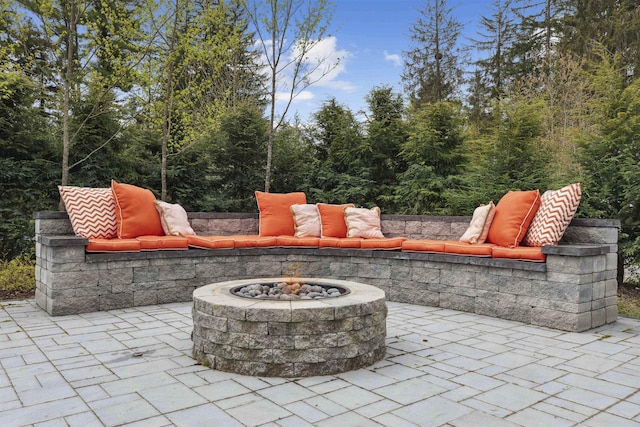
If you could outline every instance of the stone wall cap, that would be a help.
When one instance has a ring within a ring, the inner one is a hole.
[[[542,253],[549,255],[574,256],[595,256],[615,252],[610,245],[600,245],[578,244],[561,244],[559,245],[548,245],[542,247]]]
[[[621,221],[618,219],[613,219],[591,218],[573,218],[569,226],[577,227],[598,227],[617,228],[621,228]]]
[[[34,219],[67,219],[69,218],[67,212],[59,211],[38,211],[34,213]]]
[[[88,245],[88,239],[84,237],[78,236],[74,236],[64,235],[60,236],[52,235],[39,235],[36,237],[38,243],[48,246],[53,246],[57,247],[64,246],[84,246]]]

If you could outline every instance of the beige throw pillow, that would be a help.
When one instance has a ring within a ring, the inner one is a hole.
[[[461,242],[465,242],[473,244],[485,242],[492,222],[495,214],[495,206],[492,201],[486,205],[482,205],[475,209],[472,219],[468,228],[460,239]]]
[[[157,200],[156,199],[155,206],[159,213],[161,222],[165,235],[182,236],[195,235],[194,231],[190,225],[187,214],[183,207],[178,204],[172,204]]]
[[[377,206],[370,209],[348,207],[344,209],[345,215],[345,220],[347,227],[347,238],[385,238],[381,231],[380,210]]]
[[[290,208],[294,222],[294,237],[320,237],[321,233],[321,225],[320,218],[317,206],[314,204],[293,204]]]

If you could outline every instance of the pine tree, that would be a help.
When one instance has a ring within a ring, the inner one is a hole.
[[[461,65],[462,51],[458,42],[462,29],[462,24],[456,19],[453,8],[448,6],[447,0],[427,0],[425,8],[420,11],[420,16],[410,29],[413,46],[410,50],[404,53],[404,71],[402,77],[405,91],[408,95],[412,105],[419,107],[425,103],[439,102],[452,99],[459,92],[463,74]]]
[[[491,92],[491,99],[501,99],[508,85],[511,75],[512,63],[508,53],[514,42],[517,27],[511,9],[512,0],[492,0],[493,11],[490,17],[482,16],[480,22],[483,29],[479,34],[481,40],[474,40],[475,47],[482,52],[488,52],[487,56],[476,61],[476,66],[481,70]]]

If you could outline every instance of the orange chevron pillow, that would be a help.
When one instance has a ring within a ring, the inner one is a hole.
[[[91,239],[109,239],[117,237],[116,209],[113,195],[110,188],[94,188],[67,186],[58,186],[59,191],[69,217],[75,235]]]
[[[580,183],[576,183],[564,187],[558,190],[550,190],[545,192],[541,198],[541,204],[532,221],[523,242],[527,246],[535,246],[556,245],[560,241],[577,210],[581,199],[581,188]]]

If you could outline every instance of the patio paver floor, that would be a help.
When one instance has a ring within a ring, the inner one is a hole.
[[[571,333],[445,309],[388,302],[386,358],[367,368],[335,375],[292,379],[249,377],[212,370],[196,364],[191,357],[191,303],[178,303],[51,318],[31,300],[1,302],[0,317],[0,426],[108,426],[129,425],[152,426],[436,426],[640,426],[640,319],[619,318],[618,322],[583,333]]]

